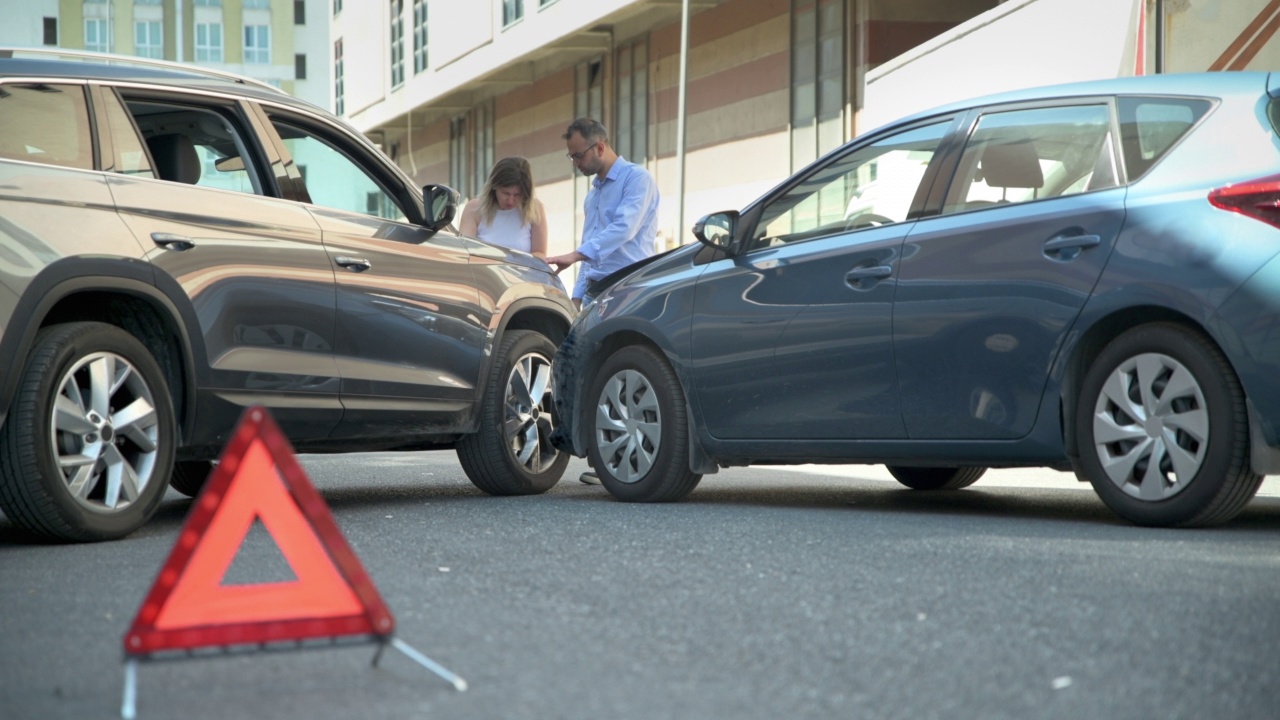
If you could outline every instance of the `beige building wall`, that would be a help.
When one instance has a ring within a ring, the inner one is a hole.
[[[840,56],[846,69],[844,140],[865,129],[856,125],[866,100],[866,77],[923,45],[957,35],[974,18],[988,12],[1034,16],[1038,0],[713,0],[691,3],[683,176],[684,208],[680,217],[681,166],[676,152],[680,53],[679,3],[654,0],[560,0],[548,6],[525,0],[525,17],[512,27],[501,27],[502,0],[477,0],[467,3],[429,0],[431,64],[423,73],[412,73],[412,0],[405,0],[406,80],[393,89],[387,79],[388,3],[380,3],[381,10],[337,22],[335,37],[347,34],[348,115],[357,126],[380,137],[391,155],[420,182],[448,182],[459,173],[451,165],[450,121],[465,118],[468,127],[463,156],[473,162],[477,108],[492,108],[493,159],[519,154],[531,160],[538,194],[548,210],[552,253],[573,249],[586,182],[574,179],[560,135],[574,115],[583,64],[601,60],[604,123],[615,132],[615,52],[632,43],[644,43],[647,54],[647,154],[641,160],[655,177],[661,192],[660,245],[667,246],[693,241],[688,228],[705,213],[744,206],[787,177],[808,158],[792,158],[793,39],[795,8],[802,5],[839,6],[844,19]],[[1213,66],[1259,69],[1280,68],[1280,43],[1273,36],[1280,25],[1280,2],[1269,0],[1163,0],[1165,71],[1204,70]],[[1154,69],[1157,0],[1148,0],[1146,52]],[[914,83],[923,102],[936,95],[925,83]],[[352,62],[352,38],[360,49],[359,67]],[[1121,35],[1133,39],[1128,19]],[[471,169],[483,177],[488,167]],[[460,191],[473,184],[468,175]]]

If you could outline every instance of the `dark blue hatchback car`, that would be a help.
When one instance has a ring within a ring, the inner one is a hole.
[[[589,460],[611,495],[626,501],[672,501],[686,496],[704,475],[734,464],[883,463],[903,485],[922,490],[958,489],[976,482],[988,467],[1041,466],[1075,470],[1119,516],[1143,525],[1196,526],[1227,522],[1248,503],[1266,474],[1280,473],[1280,73],[1216,73],[1129,78],[1015,92],[924,112],[860,137],[793,176],[747,208],[705,216],[693,230],[699,241],[630,269],[579,316],[555,359],[557,446]]]

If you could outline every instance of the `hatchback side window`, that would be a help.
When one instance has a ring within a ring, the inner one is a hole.
[[[1117,181],[1109,106],[1104,104],[1067,106],[987,113],[980,117],[967,143],[944,205],[943,213],[961,212],[1001,204],[1018,203],[1076,194],[1116,186]]]
[[[0,158],[29,161],[89,170],[94,169],[94,155],[84,87],[80,85],[39,84],[0,84]]]
[[[863,228],[907,221],[922,179],[950,124],[948,120],[911,129],[863,146],[813,172],[762,209],[752,249],[826,236]]]
[[[406,214],[391,194],[384,190],[369,172],[330,142],[303,128],[273,117],[272,122],[301,177],[311,203],[320,206],[403,222],[407,221]]]
[[[1136,180],[1159,161],[1180,138],[1207,113],[1211,106],[1210,102],[1201,99],[1140,97],[1119,97],[1118,104],[1121,126],[1122,144],[1126,168],[1130,181]]]

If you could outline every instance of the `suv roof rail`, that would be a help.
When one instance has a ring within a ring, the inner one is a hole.
[[[93,61],[111,65],[161,69],[203,75],[212,78],[252,85],[283,94],[287,94],[280,88],[258,79],[234,73],[201,66],[157,59],[108,53],[60,48],[4,46],[0,48],[0,58],[31,56],[42,59],[65,59]]]

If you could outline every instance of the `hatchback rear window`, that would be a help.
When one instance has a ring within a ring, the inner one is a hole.
[[[1211,106],[1208,100],[1186,98],[1120,97],[1117,102],[1120,115],[1123,153],[1129,180],[1135,180],[1144,174],[1152,167],[1207,113]]]
[[[94,166],[93,151],[84,91],[81,85],[34,84],[8,84],[0,86],[0,158],[37,162],[92,170]]]

